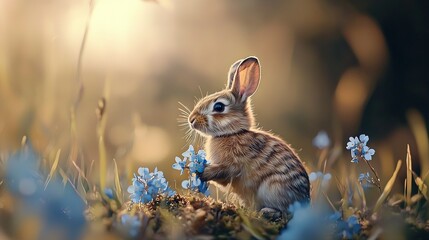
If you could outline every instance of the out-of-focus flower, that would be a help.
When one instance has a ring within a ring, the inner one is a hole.
[[[323,149],[329,147],[331,143],[328,134],[325,132],[327,131],[319,131],[317,135],[314,138],[312,142],[313,146],[317,147],[319,149]]]
[[[297,239],[353,239],[359,232],[361,228],[358,218],[354,215],[350,216],[347,220],[343,220],[341,212],[336,211],[333,213],[329,213],[324,207],[318,206],[312,206],[295,202],[289,206],[288,211],[292,213],[293,217],[288,223],[287,227],[278,238],[278,240]],[[323,222],[323,224],[319,223]]]
[[[28,142],[22,150],[12,155],[7,161],[5,175],[6,173],[5,181],[7,188],[15,197],[22,201],[17,201],[17,209],[18,215],[24,218],[34,216],[40,220],[40,227],[39,236],[34,236],[38,239],[51,239],[55,233],[57,238],[70,240],[79,239],[85,227],[86,221],[84,216],[85,204],[70,182],[64,184],[55,177],[44,187],[43,180],[47,178],[39,169],[41,157],[37,154]]]
[[[162,171],[158,171],[156,167],[152,173],[151,173],[148,168],[138,168],[138,175],[134,175],[134,177],[132,180],[132,185],[128,187],[127,191],[130,193],[130,198],[133,203],[147,203],[153,200],[159,194],[170,196],[176,193],[170,189]]]
[[[206,196],[210,194],[208,190],[209,184],[205,182],[200,179],[199,174],[203,173],[206,166],[209,162],[206,158],[206,152],[200,149],[196,154],[194,148],[191,144],[186,152],[182,153],[183,160],[177,156],[175,159],[176,163],[172,165],[173,169],[180,170],[182,174],[186,167],[189,171],[189,179],[182,182],[182,188],[187,189],[194,191],[200,192],[206,195]]]
[[[113,190],[110,188],[106,188],[104,191],[105,195],[110,199],[114,199],[114,197]]]
[[[371,176],[369,172],[365,172],[367,173],[360,173],[358,177],[358,180],[360,184],[361,184],[363,188],[373,187],[374,185],[374,180]]]
[[[375,154],[375,150],[368,147],[367,144],[370,138],[366,135],[362,134],[358,137],[350,137],[346,147],[347,150],[350,150],[352,159],[351,162],[356,163],[358,162],[360,158],[365,160],[368,161],[372,160],[372,156]]]
[[[22,150],[12,155],[8,160],[6,164],[6,184],[10,192],[14,194],[19,197],[24,197],[24,200],[34,201],[34,198],[38,198],[42,193],[43,177],[39,170],[40,157],[33,149],[29,142],[28,145]]]
[[[71,240],[80,239],[84,229],[86,221],[85,219],[84,212],[86,207],[84,202],[78,194],[73,186],[68,182],[65,186],[60,182],[54,181],[49,183],[46,189],[44,190],[42,195],[43,203],[41,207],[41,213],[43,221],[42,231],[42,235],[40,239],[47,239],[57,231],[62,230],[64,231],[64,235],[62,239],[69,239]]]
[[[328,219],[331,220],[336,221],[341,220],[342,215],[341,212],[337,211],[334,212],[334,213],[328,216]]]
[[[367,173],[363,173],[359,174],[358,181],[362,184],[363,181],[367,181],[369,180],[370,182],[371,177],[368,171]]]
[[[328,217],[329,220],[334,221],[335,225],[335,230],[336,236],[340,239],[353,239],[353,237],[359,234],[361,227],[361,226],[358,219],[356,215],[351,215],[346,221],[342,220],[342,216],[341,212],[337,211],[336,211]]]
[[[293,214],[292,218],[288,223],[287,227],[281,234],[277,239],[279,240],[298,239],[317,239],[324,235],[327,228],[325,223],[323,227],[320,223],[322,219],[322,214],[321,214],[307,204],[303,204],[296,202],[289,206],[288,211]]]
[[[355,215],[351,215],[346,221],[341,220],[337,221],[337,226],[336,233],[337,231],[337,236],[342,239],[352,239],[357,235],[358,235],[361,229],[361,226],[358,219]]]
[[[319,171],[317,172],[312,172],[309,174],[309,178],[310,182],[315,182],[316,180],[320,180],[323,187],[325,187],[329,185],[329,182],[332,177],[333,176],[329,173],[323,174],[323,173]]]
[[[132,216],[128,214],[122,214],[120,218],[121,226],[128,235],[132,237],[137,237],[138,234],[140,230],[141,224],[141,222],[138,216],[134,215],[135,216]]]

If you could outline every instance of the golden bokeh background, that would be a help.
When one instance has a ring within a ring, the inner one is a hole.
[[[60,148],[67,153],[71,140],[71,111],[76,113],[76,134],[81,158],[89,162],[98,159],[97,119],[95,112],[99,99],[104,96],[106,100],[106,122],[105,137],[108,159],[116,159],[119,165],[135,170],[137,166],[158,167],[169,174],[174,157],[187,149],[184,133],[177,124],[179,101],[192,108],[195,98],[224,88],[228,67],[238,59],[251,55],[258,56],[262,65],[262,82],[253,100],[257,121],[263,129],[272,131],[287,140],[310,167],[316,165],[315,150],[311,143],[318,131],[325,129],[346,157],[345,145],[349,136],[364,133],[370,136],[370,145],[377,150],[375,165],[384,172],[383,181],[390,176],[397,159],[405,157],[406,143],[410,144],[416,159],[420,159],[414,135],[408,125],[410,119],[428,119],[428,77],[420,51],[427,50],[427,14],[418,6],[410,6],[399,1],[327,1],[323,0],[259,1],[200,1],[196,0],[180,1],[168,0],[150,1],[124,0],[70,1],[36,0],[32,1],[2,0],[0,6],[0,152],[10,152],[19,147],[23,135],[27,136],[41,153],[50,154]]]

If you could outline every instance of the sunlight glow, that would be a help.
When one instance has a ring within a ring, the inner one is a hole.
[[[130,0],[100,0],[95,2],[94,9],[90,18],[88,34],[84,54],[84,61],[91,66],[102,69],[124,69],[128,72],[140,66],[142,61],[149,61],[142,55],[149,56],[152,54],[161,55],[165,48],[165,41],[170,38],[165,35],[169,33],[169,29],[161,26],[162,20],[166,20],[169,12],[163,5],[148,1]],[[88,5],[79,5],[69,11],[68,16],[67,39],[71,54],[75,54],[78,50],[82,42],[82,38],[89,15],[89,9]]]

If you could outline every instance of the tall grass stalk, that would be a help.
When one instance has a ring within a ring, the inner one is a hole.
[[[412,160],[410,152],[410,148],[408,144],[407,146],[406,165],[407,170],[406,175],[406,199],[407,207],[409,208],[411,205],[411,201],[412,183]]]
[[[374,209],[374,213],[376,213],[379,209],[381,205],[386,199],[387,197],[390,193],[392,189],[397,176],[402,164],[402,160],[398,160],[395,170],[392,176],[387,183],[381,195],[378,199],[375,205]]]
[[[115,190],[117,197],[117,198],[122,205],[123,199],[123,197],[122,190],[120,182],[119,173],[116,161],[117,160],[113,159],[114,165],[114,176]]]
[[[106,148],[104,140],[104,135],[106,127],[107,120],[106,111],[107,109],[106,104],[109,97],[109,89],[110,91],[109,85],[110,87],[109,81],[106,81],[104,92],[104,96],[99,99],[97,108],[96,109],[96,113],[98,121],[97,130],[97,134],[99,142],[98,141],[99,155],[99,165],[100,187],[102,193],[106,187],[107,162],[107,155]]]
[[[419,111],[415,110],[410,110],[407,114],[408,122],[411,129],[415,137],[418,150],[420,159],[421,171],[422,174],[429,171],[429,138],[427,128],[423,117]]]
[[[59,149],[56,154],[55,159],[50,170],[50,173],[49,173],[47,178],[45,182],[44,188],[45,190],[48,185],[50,181],[55,173],[59,162],[61,151],[61,149]]]

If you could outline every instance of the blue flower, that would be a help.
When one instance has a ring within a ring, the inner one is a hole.
[[[140,167],[138,170],[138,173],[142,179],[147,180],[151,178],[152,177],[150,173],[148,168],[144,168]]]
[[[361,184],[363,181],[371,181],[371,177],[369,173],[369,172],[365,173],[365,174],[363,173],[359,174],[358,180]]]
[[[364,146],[362,152],[362,154],[367,161],[372,160],[372,156],[375,154],[375,150],[373,149],[368,148],[370,147]]]
[[[336,231],[338,236],[339,237],[343,239],[351,239],[359,233],[361,229],[361,226],[359,222],[357,217],[355,215],[351,215],[346,221],[341,220],[337,222],[337,227]]]
[[[328,239],[351,239],[359,233],[361,226],[356,216],[352,215],[346,221],[342,219],[342,213],[338,211],[330,213],[322,206],[310,206],[307,204],[303,204],[296,202],[289,206],[288,211],[292,213],[293,215],[292,219],[288,222],[288,226],[277,239],[279,240],[296,239],[319,239],[322,237]],[[323,225],[319,224],[323,221]]]
[[[328,220],[332,221],[336,224],[335,231],[336,234],[339,239],[353,239],[354,236],[358,234],[361,228],[361,226],[359,222],[357,217],[355,215],[351,215],[347,220],[347,221],[342,220],[342,216],[341,212],[337,211],[336,211],[328,217]]]
[[[28,217],[35,216],[40,220],[40,230],[35,238],[40,239],[48,239],[55,232],[60,239],[72,240],[73,239],[80,239],[85,228],[86,220],[84,214],[86,207],[84,202],[70,182],[63,184],[57,177],[53,178],[45,187],[42,182],[47,176],[39,168],[41,164],[40,160],[42,159],[36,151],[32,147],[30,142],[27,142],[25,146],[19,151],[10,156],[6,163],[5,170],[5,181],[7,189],[17,199],[16,214],[22,218],[24,222]]]
[[[287,227],[281,234],[277,239],[279,240],[298,239],[317,239],[317,237],[322,235],[325,232],[326,228],[321,226],[320,223],[322,221],[321,216],[318,212],[307,204],[303,204],[296,202],[289,206],[288,211],[292,213],[293,215],[292,219],[288,223]]]
[[[42,194],[43,186],[43,180],[45,177],[40,173],[39,168],[40,161],[41,157],[36,153],[32,147],[32,145],[28,143],[24,148],[24,149],[10,156],[10,157],[6,163],[5,171],[5,182],[10,192],[18,197],[22,197],[26,201],[32,202],[36,199]]]
[[[181,171],[182,176],[184,169],[188,168],[189,172],[189,179],[182,182],[182,188],[187,189],[205,194],[205,195],[209,195],[208,187],[208,183],[203,181],[199,178],[199,174],[203,173],[206,166],[209,162],[206,158],[206,154],[204,150],[200,150],[196,153],[193,146],[191,144],[186,152],[182,153],[183,160],[177,156],[175,159],[176,163],[172,164],[172,168]]]
[[[199,150],[197,154],[196,154],[194,149],[192,145],[190,145],[187,151],[181,154],[185,158],[182,160],[181,158],[177,157],[175,158],[176,164],[175,162],[172,166],[173,169],[180,170],[182,175],[184,173],[183,172],[186,167],[187,160],[189,160],[189,162],[187,166],[188,167],[191,174],[194,173],[201,173],[204,171],[205,167],[208,162],[205,158],[206,154],[203,150]]]
[[[133,203],[147,203],[153,200],[159,194],[170,196],[176,193],[170,189],[162,171],[158,171],[156,167],[152,173],[151,173],[148,168],[138,168],[138,175],[134,175],[134,177],[132,180],[132,185],[128,187],[127,191],[130,193],[130,198]]]
[[[367,144],[370,138],[366,135],[362,134],[358,137],[350,137],[346,147],[347,150],[350,150],[352,159],[351,162],[356,163],[359,161],[359,158],[362,158],[368,161],[372,160],[372,156],[375,154],[375,150],[368,147]]]
[[[191,158],[194,154],[195,156],[195,152],[194,149],[192,145],[190,145],[187,151],[183,153],[182,152],[182,156],[186,157],[187,158]]]
[[[121,226],[131,237],[136,237],[138,234],[140,229],[141,223],[141,222],[138,217],[139,216],[131,216],[127,214],[123,214],[120,218]]]
[[[319,171],[317,172],[312,172],[309,174],[309,178],[310,182],[313,182],[317,180],[321,180],[321,184],[323,188],[324,187],[328,186],[329,182],[332,177],[333,176],[329,173],[323,174],[323,173]]]
[[[192,155],[191,158],[190,162],[189,167],[191,173],[202,173],[206,167],[207,161],[205,158],[206,156],[205,152],[203,150],[199,150],[197,154],[196,155]]]
[[[110,188],[105,188],[104,191],[105,195],[110,199],[114,199],[114,197],[113,190]]]
[[[207,196],[210,195],[209,186],[210,185],[206,182],[202,181],[200,185],[198,187],[198,192],[199,192]]]
[[[184,180],[182,183],[182,187],[186,189],[190,189],[193,190],[199,187],[202,182],[196,175],[194,175],[188,180]]]
[[[365,145],[366,145],[369,140],[369,137],[367,135],[363,134],[362,133],[359,137],[360,142]]]
[[[371,177],[369,172],[365,173],[363,173],[359,174],[358,179],[359,183],[361,184],[363,188],[367,188],[375,186],[374,185],[374,179]]]
[[[164,175],[162,171],[158,171],[157,167],[156,166],[153,173],[149,173],[149,174],[151,177],[155,177],[155,179],[164,179],[165,181]]]
[[[42,204],[37,207],[41,210],[42,227],[41,236],[37,239],[47,239],[60,229],[64,229],[64,235],[59,239],[67,239],[69,240],[80,239],[83,232],[84,232],[86,221],[84,213],[86,206],[84,202],[69,181],[64,187],[62,182],[55,180],[48,184],[41,197]]]
[[[202,173],[204,171],[205,167],[204,163],[192,162],[189,164],[189,168],[191,173],[195,173],[197,172]]]
[[[328,134],[324,131],[319,131],[317,135],[314,138],[312,142],[313,146],[317,147],[318,149],[322,149],[326,148],[330,146],[330,140]]]
[[[176,164],[175,162],[172,166],[173,169],[179,170],[181,171],[180,175],[182,175],[186,165],[186,159],[185,157],[183,161],[181,158],[177,157],[175,158]]]
[[[359,144],[360,143],[358,138],[356,136],[355,138],[351,137],[349,139],[349,143],[348,141],[346,149],[350,150],[353,149],[357,148]]]
[[[330,220],[337,221],[341,219],[342,215],[341,212],[337,211],[336,211],[327,218]]]

